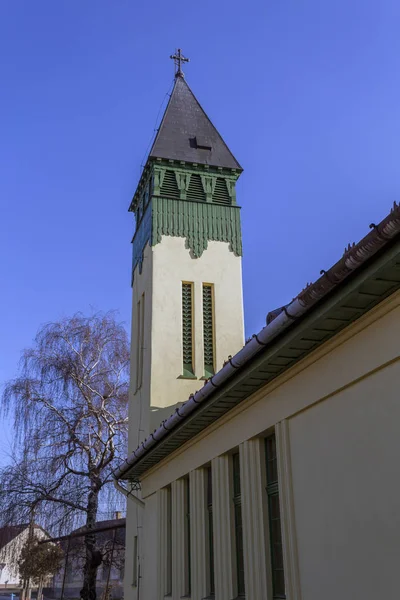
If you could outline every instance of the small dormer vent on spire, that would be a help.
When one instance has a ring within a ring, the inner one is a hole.
[[[203,136],[198,136],[199,135],[196,136],[190,140],[191,144],[191,148],[192,147],[199,149],[202,149],[211,151],[212,150],[212,146],[211,141],[206,138]]]

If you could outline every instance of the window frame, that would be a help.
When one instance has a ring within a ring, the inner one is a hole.
[[[137,306],[137,332],[136,338],[137,342],[136,344],[137,348],[136,361],[136,388],[135,393],[142,388],[143,382],[144,353],[144,334],[145,326],[144,328],[145,310],[145,293],[143,292],[138,301]]]
[[[233,512],[233,517],[235,545],[236,571],[237,598],[245,598],[246,591],[245,584],[244,561],[243,530],[242,504],[241,491],[240,468],[240,456],[239,451],[233,453],[231,457],[232,467],[232,498],[234,511]]]
[[[191,527],[190,498],[190,481],[189,476],[184,478],[185,492],[185,530],[184,534],[185,538],[185,597],[190,598],[191,594],[192,581],[191,574]]]
[[[181,284],[181,312],[182,320],[181,318],[182,354],[182,374],[179,378],[186,378],[191,379],[195,378],[195,371],[194,367],[195,363],[194,349],[195,343],[194,312],[194,282],[182,281]],[[184,293],[184,289],[190,289],[190,324],[185,321],[185,314],[184,301],[185,303]],[[187,343],[185,339],[188,327],[190,328],[191,348],[191,362],[185,362],[186,354],[185,346]]]
[[[212,467],[210,466],[206,467],[206,499],[207,521],[207,528],[206,532],[208,540],[207,560],[208,576],[208,598],[215,598],[215,578],[214,555],[214,542],[213,538],[214,534],[213,513]]]
[[[132,585],[133,587],[137,587],[138,583],[138,535],[135,535],[133,539],[133,562],[132,581]]]
[[[166,494],[166,505],[167,521],[166,536],[165,561],[166,576],[165,581],[165,588],[164,597],[172,597],[172,490],[170,485],[165,488],[167,493]]]
[[[280,495],[277,462],[277,453],[275,431],[264,439],[266,480],[267,505],[268,513],[269,535],[270,562],[272,585],[272,596],[273,600],[286,600],[285,572],[284,557],[282,539],[282,523],[280,507]],[[277,590],[277,572],[281,573],[280,586],[283,582],[283,589]],[[273,444],[273,451],[269,450],[269,443],[271,440]],[[282,567],[276,565],[281,563]],[[278,515],[273,518],[273,514]],[[277,552],[277,547],[281,549]]]

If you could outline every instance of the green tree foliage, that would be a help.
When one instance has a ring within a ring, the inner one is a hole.
[[[36,585],[40,585],[41,582],[54,575],[59,569],[61,565],[63,557],[63,552],[59,545],[52,543],[40,543],[38,536],[34,536],[28,539],[22,548],[18,564],[20,576],[22,580],[30,579]]]

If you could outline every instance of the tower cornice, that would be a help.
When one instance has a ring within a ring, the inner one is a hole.
[[[232,168],[216,167],[211,165],[207,165],[171,159],[166,159],[149,157],[143,170],[134,195],[131,201],[128,211],[133,212],[135,211],[151,174],[154,168],[172,169],[178,173],[202,173],[227,178],[235,182],[240,176],[243,170],[242,168]]]

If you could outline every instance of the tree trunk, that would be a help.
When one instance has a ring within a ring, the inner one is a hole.
[[[34,521],[36,505],[34,503],[31,508],[31,512],[29,525],[28,542],[31,546],[32,545],[34,534]],[[32,593],[31,584],[31,578],[28,577],[26,587],[25,600],[31,600],[31,591]]]
[[[85,551],[84,576],[83,587],[80,592],[81,600],[96,600],[96,580],[98,567],[100,566],[102,559],[101,553],[96,548],[96,537],[94,531],[97,516],[98,504],[98,496],[101,483],[97,476],[91,477],[91,490],[88,497],[87,514],[86,527],[89,532],[85,536],[84,540],[85,546]]]
[[[37,594],[37,600],[42,600],[43,587],[44,581],[43,577],[44,576],[40,577]]]
[[[20,597],[21,600],[26,600],[27,588],[27,580],[24,579],[23,581],[22,588],[21,592]]]

